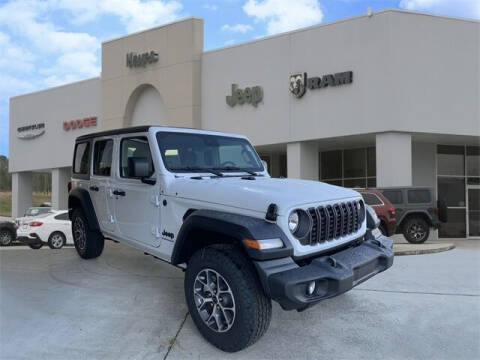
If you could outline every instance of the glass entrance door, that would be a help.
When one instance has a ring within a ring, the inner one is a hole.
[[[468,236],[471,237],[480,238],[480,185],[473,186],[467,186],[467,212],[468,232]]]

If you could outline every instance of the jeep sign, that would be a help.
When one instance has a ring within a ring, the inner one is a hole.
[[[336,86],[348,84],[353,82],[353,71],[346,71],[333,74],[327,74],[320,77],[313,77],[307,78],[307,73],[305,72],[303,73],[290,75],[289,85],[289,89],[295,97],[300,98],[305,94],[307,88],[311,90],[320,88]]]
[[[231,84],[231,95],[226,96],[226,102],[229,106],[233,107],[237,104],[242,105],[245,103],[251,104],[256,107],[258,103],[263,100],[263,89],[259,86],[247,87],[243,90],[238,88],[238,84]]]
[[[158,53],[157,53],[153,51],[149,51],[151,52],[147,52],[140,54],[134,53],[136,52],[131,52],[127,53],[126,58],[126,66],[131,68],[138,67],[144,67],[148,64],[154,63],[158,61]]]

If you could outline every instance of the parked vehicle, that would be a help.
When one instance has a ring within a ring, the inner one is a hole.
[[[395,234],[396,228],[395,208],[389,200],[383,195],[381,191],[374,189],[356,189],[362,196],[366,204],[372,207],[375,211],[377,215],[380,220],[380,224],[379,228],[383,235],[387,236],[391,236]]]
[[[124,243],[185,270],[185,297],[192,319],[202,335],[212,344],[225,351],[238,351],[256,342],[268,328],[272,311],[271,300],[277,301],[285,310],[303,310],[323,300],[341,294],[391,266],[393,262],[392,241],[377,230],[380,222],[373,209],[366,205],[360,194],[352,190],[314,181],[270,178],[253,147],[244,136],[201,130],[143,126],[84,135],[76,139],[72,168],[73,172],[69,197],[69,210],[75,247],[81,258],[90,259],[102,255],[105,237]]]
[[[12,244],[16,239],[16,235],[17,227],[14,221],[1,221],[0,224],[0,246],[8,246]]]
[[[40,249],[45,243],[52,249],[60,249],[66,244],[73,244],[73,239],[71,231],[71,223],[68,215],[68,211],[64,210],[62,211],[51,211],[33,218],[23,219],[19,225],[17,232],[18,240],[28,245],[34,249]]]
[[[436,202],[431,188],[425,187],[412,187],[393,187],[378,189],[395,207],[395,213],[397,225],[396,233],[402,233],[406,240],[411,243],[417,244],[425,242],[428,238],[430,233],[430,228],[437,229],[441,223],[447,221],[447,209],[445,203],[441,201]]]

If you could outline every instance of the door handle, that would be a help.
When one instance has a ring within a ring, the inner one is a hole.
[[[99,191],[99,188],[96,186],[91,186],[88,188],[92,191]]]
[[[119,196],[124,196],[126,195],[125,191],[121,190],[115,190],[114,189],[113,194]]]

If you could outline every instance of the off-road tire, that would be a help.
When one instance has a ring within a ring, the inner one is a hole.
[[[199,249],[188,262],[184,283],[186,299],[190,314],[200,333],[213,345],[226,352],[235,352],[243,349],[255,343],[265,332],[269,328],[272,308],[270,299],[266,297],[252,263],[247,258],[241,250],[232,246],[214,246]],[[196,305],[194,295],[194,286],[197,275],[206,269],[213,269],[227,281],[233,294],[235,303],[235,317],[230,329],[224,332],[218,332],[210,328],[202,319]]]
[[[74,210],[71,221],[72,225],[72,233],[75,247],[79,256],[85,259],[90,259],[95,258],[101,255],[104,247],[104,237],[99,231],[92,230],[82,210],[78,208]],[[83,234],[79,232],[83,230]]]
[[[28,246],[32,249],[37,250],[43,247],[43,243],[36,243],[34,244],[29,244]]]
[[[413,217],[408,219],[403,226],[403,234],[405,238],[409,243],[416,244],[424,243],[428,239],[430,231],[430,227],[428,223],[424,219],[420,217]]]
[[[48,246],[52,249],[61,249],[66,243],[66,237],[63,233],[59,231],[56,231],[51,234],[50,234],[47,244],[48,242]],[[61,244],[61,246],[58,246],[56,247],[53,242],[55,236],[61,236],[63,240]]]
[[[6,229],[1,229],[0,232],[0,237],[1,241],[0,242],[0,246],[9,246],[13,243],[14,235],[8,228]]]

